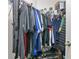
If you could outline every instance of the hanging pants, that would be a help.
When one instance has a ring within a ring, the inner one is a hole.
[[[27,53],[28,49],[28,33],[24,33],[24,50],[25,48],[24,53],[26,58],[28,53],[28,51]]]
[[[54,31],[54,33],[55,45],[57,45],[57,40],[59,40],[59,32],[58,31]]]
[[[51,45],[55,43],[54,38],[53,28],[52,27],[48,27],[49,35],[49,46],[53,46]]]
[[[40,53],[36,53],[39,51],[41,51],[41,42],[40,41],[41,37],[40,33],[34,32],[33,39],[33,54],[31,55],[36,56]]]

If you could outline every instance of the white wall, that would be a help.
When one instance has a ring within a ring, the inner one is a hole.
[[[8,59],[14,59],[14,55],[16,55],[12,53],[12,48],[13,50],[12,46],[13,48],[13,25],[12,27],[13,19],[13,11],[12,13],[13,9],[12,4],[10,3],[8,3]]]

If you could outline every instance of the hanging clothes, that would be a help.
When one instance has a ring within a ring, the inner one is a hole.
[[[28,45],[29,44],[23,41],[28,41],[27,36],[26,32],[27,33],[29,29],[29,21],[28,12],[28,8],[24,3],[21,8],[20,20],[19,31],[19,38],[18,51],[19,55],[21,59],[24,59],[26,54],[27,49],[26,49]],[[26,36],[26,37],[25,38],[25,36]]]
[[[64,42],[65,44],[66,34],[66,21],[65,16],[62,16],[61,25],[60,23],[61,31],[59,33],[59,39],[57,44],[58,46],[61,50],[63,55],[65,55],[65,46]]]
[[[48,30],[47,25],[48,21],[47,18],[45,14],[42,14],[43,25],[44,31],[43,29],[42,39],[42,43],[44,47],[46,43],[48,46]]]
[[[65,16],[62,16],[62,18],[60,26],[61,28],[65,23]]]
[[[36,19],[35,24],[36,24],[35,28],[38,33],[41,32],[41,25],[40,18],[38,12],[38,10],[35,10],[35,15]]]
[[[29,22],[30,26],[29,35],[29,41],[30,47],[28,48],[31,48],[27,50],[30,50],[30,54],[32,52],[33,48],[33,34],[35,30],[35,20],[34,11],[32,6],[29,6],[29,19],[30,17]]]
[[[25,59],[27,57],[28,53],[28,33],[24,33],[24,51]]]
[[[28,17],[29,15],[29,28],[31,29],[29,29],[32,33],[34,30],[35,22],[34,11],[32,6],[28,6],[28,8],[29,12],[28,10],[29,14]]]
[[[61,17],[57,18],[54,17],[52,20],[52,23],[54,35],[55,44],[56,42],[57,39],[58,41],[58,37],[59,33],[58,33],[61,21]]]
[[[41,17],[38,10],[34,9],[35,22],[35,30],[33,38],[33,44],[34,42],[33,47],[34,50],[33,51],[33,55],[37,56],[35,55],[38,53],[34,51],[37,51],[41,50],[41,46],[40,43],[41,45],[39,33],[41,32],[42,28],[42,24],[40,18],[41,20]]]
[[[64,28],[63,27],[64,22],[63,18],[64,20],[63,16],[61,21],[61,18],[54,19],[56,18],[52,17],[50,13],[42,14],[41,14],[39,10],[36,9],[31,6],[26,5],[28,4],[23,3],[23,5],[21,6],[20,10],[21,14],[20,12],[19,25],[19,39],[18,43],[19,41],[18,47],[18,51],[20,58],[20,59],[24,59],[29,55],[27,54],[31,54],[31,52],[33,56],[37,56],[41,55],[42,51],[42,45],[45,46],[45,44],[50,45],[48,46],[52,46],[52,44],[57,43],[55,44],[60,44],[56,41],[59,40],[60,35],[59,31],[58,33],[60,27]]]
[[[38,9],[37,11],[39,18],[41,26],[40,33],[39,37],[40,35],[39,39],[40,37],[39,41],[40,39],[40,44],[41,48],[39,49],[42,49],[42,34],[44,33],[42,33],[44,29],[43,24],[43,19],[42,15]]]
[[[47,12],[46,14],[48,22],[48,26],[47,24],[48,28],[49,36],[49,46],[53,46],[51,45],[54,44],[54,38],[52,25],[52,16],[50,12]]]

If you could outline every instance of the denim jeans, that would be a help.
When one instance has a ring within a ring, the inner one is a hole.
[[[34,32],[33,37],[33,42],[32,40],[33,44],[32,42],[33,47],[33,51],[31,52],[34,52],[36,49],[36,52],[39,51],[41,51],[41,42],[40,41],[41,37],[40,33],[36,32]],[[34,49],[35,49],[35,50],[34,51]],[[36,54],[37,54],[38,53],[36,53]],[[33,54],[33,55],[34,55],[35,54]]]

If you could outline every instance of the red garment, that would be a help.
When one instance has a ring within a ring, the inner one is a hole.
[[[25,53],[25,57],[27,57],[27,53],[28,47],[28,33],[24,33],[24,45]]]
[[[50,25],[48,25],[48,28],[52,28],[52,26]]]
[[[52,27],[51,25],[48,25],[48,30],[50,31]]]

